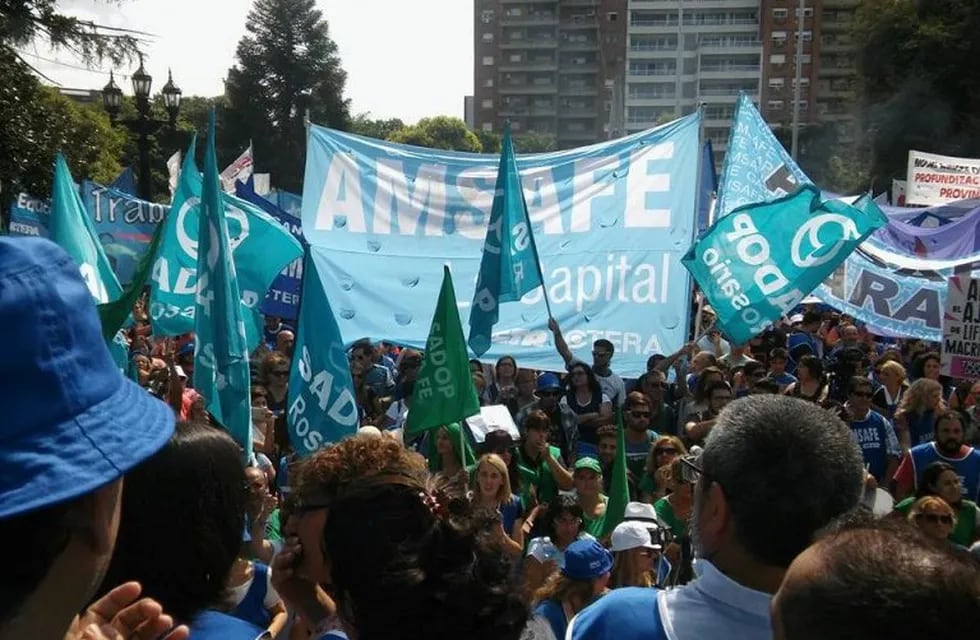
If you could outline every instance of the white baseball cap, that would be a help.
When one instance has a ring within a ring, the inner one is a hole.
[[[633,521],[628,521],[618,524],[612,533],[611,540],[611,550],[614,552],[624,551],[637,548],[643,548],[659,550],[661,547],[652,543],[651,536],[648,527],[641,522]]]

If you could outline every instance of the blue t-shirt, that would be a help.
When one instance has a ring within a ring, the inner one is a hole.
[[[900,450],[898,440],[893,427],[882,415],[872,410],[863,420],[850,422],[849,427],[853,437],[860,447],[869,472],[874,476],[879,484],[888,482],[891,478],[885,478],[889,457],[900,457]]]
[[[190,627],[190,635],[189,640],[271,640],[271,636],[266,630],[228,614],[212,610],[205,610],[195,617]]]
[[[553,632],[556,639],[564,639],[568,621],[561,603],[549,599],[541,602],[534,610],[534,614],[547,620]]]
[[[506,534],[510,536],[513,530],[514,525],[517,519],[523,516],[523,505],[520,497],[512,494],[510,500],[501,504],[500,509],[503,527]]]

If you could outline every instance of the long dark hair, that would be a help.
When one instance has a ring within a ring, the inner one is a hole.
[[[569,515],[580,520],[579,529],[580,534],[584,528],[584,520],[582,508],[574,495],[563,494],[559,494],[548,506],[543,518],[541,518],[534,535],[550,537],[553,542],[556,540],[556,534],[555,521],[565,515]]]
[[[574,398],[573,374],[575,370],[579,368],[584,369],[588,381],[588,385],[594,398],[598,394],[601,398],[602,390],[597,378],[592,368],[587,364],[583,362],[577,361],[570,367],[568,375],[565,377],[564,384],[565,393],[571,402]]]
[[[472,517],[466,496],[450,483],[432,488],[421,472],[390,467],[378,473],[357,478],[341,491],[331,505],[322,535],[341,616],[356,629],[361,640],[399,640],[424,628],[427,639],[448,640],[462,637],[480,640],[518,640],[529,614],[516,587],[509,582],[510,564],[483,539],[481,529]]]
[[[944,472],[951,471],[958,475],[957,469],[950,464],[942,461],[937,461],[927,465],[922,472],[921,479],[915,493],[915,498],[918,499],[927,496],[936,495],[932,488]]]
[[[247,494],[241,449],[227,434],[210,426],[184,422],[177,425],[174,436],[164,448],[126,475],[117,543],[102,587],[106,591],[132,579],[141,583],[143,597],[153,598],[178,622],[188,622],[202,610],[219,604],[225,591],[226,579],[241,547]]]

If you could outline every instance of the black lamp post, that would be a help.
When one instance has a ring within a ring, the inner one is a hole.
[[[141,55],[139,69],[131,76],[138,114],[137,118],[122,120],[118,122],[138,135],[139,165],[139,185],[140,197],[149,202],[152,198],[152,188],[149,155],[149,137],[165,125],[174,128],[181,103],[182,92],[173,82],[172,75],[168,70],[168,80],[162,90],[163,103],[168,115],[168,120],[159,120],[152,117],[152,105],[150,99],[150,92],[153,78],[145,71]],[[102,90],[103,104],[113,123],[116,123],[120,109],[123,92],[115,82],[111,72],[110,81]]]

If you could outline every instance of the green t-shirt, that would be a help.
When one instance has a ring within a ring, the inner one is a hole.
[[[653,505],[659,519],[670,527],[672,532],[675,537],[680,537],[686,535],[687,531],[687,522],[679,519],[676,515],[671,505],[666,496],[656,501]]]
[[[956,516],[956,524],[948,537],[949,541],[968,548],[973,543],[977,525],[978,508],[977,504],[969,500],[964,499]],[[895,510],[907,517],[911,507],[917,499],[913,496],[901,501],[894,506]]]
[[[594,519],[589,518],[588,516],[583,514],[583,530],[597,539],[601,538],[604,531],[607,511],[605,509],[603,513]],[[602,503],[608,507],[608,499],[604,494],[601,498]]]
[[[277,508],[270,513],[265,526],[265,531],[266,539],[271,542],[280,541],[283,539],[281,534],[280,519],[280,510]]]
[[[521,476],[522,486],[521,495],[524,503],[529,509],[532,504],[531,493],[532,486],[537,499],[537,503],[550,503],[558,497],[558,487],[550,468],[548,464],[543,457],[536,464],[526,459],[522,446],[518,451],[518,468]],[[549,450],[554,460],[560,460],[561,453],[559,447],[549,446]]]

